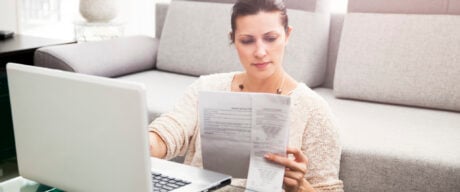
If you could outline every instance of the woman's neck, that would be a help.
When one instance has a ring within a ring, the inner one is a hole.
[[[266,78],[262,79],[252,76],[251,76],[247,73],[244,74],[243,81],[242,83],[244,88],[242,91],[253,92],[276,93],[278,93],[278,94],[282,93],[285,82],[286,75],[284,71],[280,70],[279,72],[276,72],[272,75]]]

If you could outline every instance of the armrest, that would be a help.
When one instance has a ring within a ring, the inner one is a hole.
[[[94,75],[109,77],[114,77],[147,70],[155,68],[158,44],[158,39],[145,36],[133,36],[131,37],[124,37],[112,40],[74,44],[51,46],[38,49],[35,53],[34,58],[34,65],[39,66]]]

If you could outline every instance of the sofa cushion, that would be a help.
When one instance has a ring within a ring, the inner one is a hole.
[[[214,73],[242,70],[235,48],[230,42],[229,38],[231,9],[233,5],[229,4],[200,2],[172,1],[169,7],[162,33],[157,60],[157,68],[162,70],[191,75],[196,76]],[[294,28],[291,38],[287,47],[284,61],[286,70],[296,79],[303,82],[312,87],[322,84],[325,75],[327,58],[327,48],[329,29],[329,14],[308,12],[296,10],[288,10],[289,22]]]
[[[158,43],[156,39],[144,36],[132,36],[105,41],[63,45],[46,47],[38,49],[35,53],[34,60],[35,65],[44,67],[64,70],[93,75],[109,77],[114,77],[147,70],[154,68]]]
[[[191,75],[197,76],[206,74],[229,71],[241,70],[235,48],[230,43],[229,38],[230,24],[231,4],[179,1],[172,1],[169,6],[160,41],[157,60],[157,68],[162,70]]]
[[[293,28],[285,53],[284,64],[285,70],[297,80],[303,82],[310,87],[315,87],[321,85],[325,79],[327,66],[328,48],[329,37],[330,13],[317,13],[294,10],[288,10],[289,19],[289,23]]]
[[[458,147],[460,143],[460,113],[391,105],[380,104],[340,99],[334,97],[331,89],[321,88],[314,90],[328,102],[338,122],[343,146],[340,175],[345,185],[345,191],[361,192],[376,191],[455,191],[460,189],[460,151]]]
[[[154,70],[143,72],[120,77],[118,79],[136,82],[144,84],[146,88],[146,95],[148,107],[148,117],[150,122],[157,117],[162,114],[172,110],[174,106],[178,101],[183,94],[187,87],[193,83],[198,77],[195,77],[171,73]]]
[[[444,15],[410,15],[353,13],[346,16],[343,28],[335,73],[334,86],[334,92],[337,97],[424,107],[460,111],[460,57],[460,17]]]

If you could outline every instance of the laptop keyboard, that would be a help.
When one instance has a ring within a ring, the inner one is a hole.
[[[173,190],[184,186],[190,184],[190,182],[175,178],[164,175],[157,173],[152,173],[153,186],[154,192],[164,192],[171,191]]]

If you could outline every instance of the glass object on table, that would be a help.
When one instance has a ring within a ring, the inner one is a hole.
[[[112,39],[123,36],[124,32],[124,24],[121,22],[114,22],[116,21],[108,22],[91,22],[82,21],[78,22],[75,22],[75,39],[79,42],[83,42],[103,40],[107,40]]]
[[[37,192],[40,185],[40,184],[37,183],[23,178],[21,177],[16,177],[12,179],[6,181],[0,182],[0,192]]]
[[[19,176],[6,181],[0,182],[0,192],[63,192],[62,190],[52,187],[37,183],[37,182],[30,180],[24,178]]]

